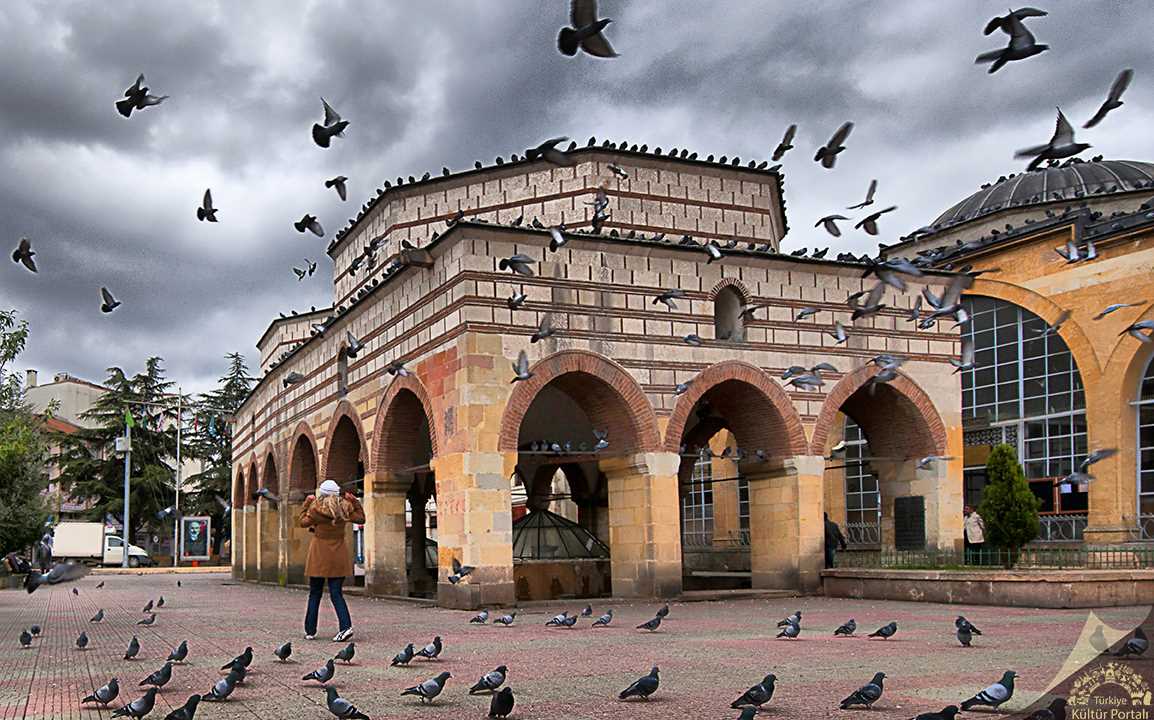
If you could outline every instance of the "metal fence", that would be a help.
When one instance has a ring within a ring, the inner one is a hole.
[[[682,545],[686,547],[716,547],[725,548],[748,547],[750,543],[750,530],[740,530],[738,534],[730,537],[715,537],[714,532],[710,531],[688,531],[682,533]]]
[[[1154,540],[1154,515],[1139,515],[1139,532],[1141,540]]]
[[[1089,516],[1083,514],[1040,515],[1041,529],[1038,542],[1082,542]]]
[[[877,552],[862,552],[837,554],[836,567],[898,569],[971,569],[976,567],[1030,569],[1154,569],[1154,545],[1148,547],[1130,546],[1086,548],[1078,547],[1027,547],[1014,552],[1003,549],[986,549],[957,552],[935,551],[904,551],[884,550]]]
[[[881,542],[881,528],[879,523],[846,523],[845,528],[845,535],[847,543],[850,547],[861,547],[880,546]]]

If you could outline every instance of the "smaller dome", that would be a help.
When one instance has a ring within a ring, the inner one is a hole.
[[[1001,178],[946,210],[930,226],[937,230],[1002,210],[1060,202],[1069,202],[1154,188],[1154,163],[1123,160],[1104,160],[1087,162],[1074,160],[1055,167],[1046,167]]]
[[[512,525],[513,547],[514,560],[563,560],[586,559],[609,559],[609,548],[587,529],[561,516],[547,510],[542,509],[529,512]]]

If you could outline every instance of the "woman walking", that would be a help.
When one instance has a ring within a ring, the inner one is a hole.
[[[339,622],[339,631],[333,640],[339,642],[351,639],[353,635],[352,622],[342,589],[345,578],[353,574],[352,553],[345,540],[347,523],[365,523],[365,515],[361,504],[352,493],[342,493],[339,485],[334,480],[325,480],[318,489],[316,496],[311,495],[306,498],[298,519],[299,527],[308,528],[313,535],[308,550],[305,568],[310,590],[305,621],[305,639],[315,639],[320,602],[326,585]]]

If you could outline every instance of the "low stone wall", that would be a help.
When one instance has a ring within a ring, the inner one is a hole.
[[[582,598],[607,596],[611,594],[610,581],[610,560],[523,561],[517,560],[513,566],[517,601],[546,600],[568,597]]]
[[[1152,604],[1154,600],[1154,570],[1043,570],[1021,571],[984,570],[948,571],[919,570],[847,569],[822,570],[824,593],[830,597],[914,601],[979,605],[996,605],[1047,608],[1085,608]]]

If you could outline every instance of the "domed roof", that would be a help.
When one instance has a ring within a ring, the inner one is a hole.
[[[1000,178],[942,213],[930,226],[937,230],[1002,210],[1098,197],[1154,188],[1154,163],[1123,160],[1102,160],[1088,161],[1072,160],[1057,166],[1041,168]]]

